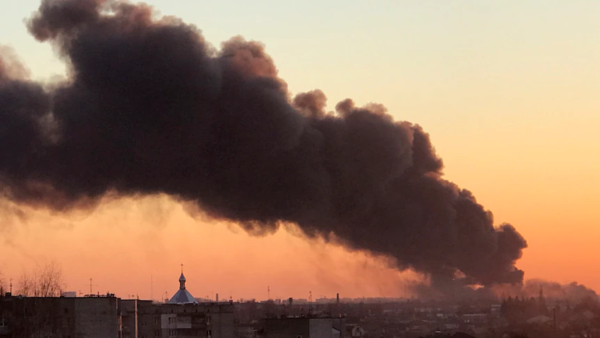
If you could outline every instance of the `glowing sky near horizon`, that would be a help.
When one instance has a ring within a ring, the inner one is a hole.
[[[496,223],[512,222],[530,243],[518,265],[526,271],[526,278],[544,278],[566,283],[574,280],[600,290],[600,155],[600,43],[600,3],[594,0],[505,2],[479,1],[275,1],[177,1],[155,0],[147,1],[165,15],[174,15],[199,27],[214,46],[236,34],[263,42],[293,93],[320,88],[329,96],[330,107],[350,96],[359,104],[376,102],[384,104],[395,118],[421,124],[431,135],[434,146],[444,160],[446,178],[471,191],[484,206],[494,212]],[[180,263],[187,264],[191,290],[198,298],[218,291],[222,298],[264,297],[267,284],[276,294],[306,298],[310,289],[314,295],[334,296],[337,291],[350,296],[402,294],[400,283],[403,277],[366,257],[323,243],[313,245],[283,231],[267,238],[255,238],[209,221],[192,219],[176,204],[149,199],[137,203],[126,202],[131,208],[108,206],[90,215],[68,218],[34,213],[26,223],[6,220],[0,228],[0,267],[6,278],[17,279],[22,269],[51,258],[62,262],[68,289],[87,291],[92,276],[100,290],[149,297],[149,275],[153,275],[155,299],[164,291],[175,292]],[[39,5],[39,0],[0,0],[0,44],[11,46],[38,80],[48,80],[64,73],[64,65],[53,53],[50,45],[37,43],[27,32],[23,22]]]

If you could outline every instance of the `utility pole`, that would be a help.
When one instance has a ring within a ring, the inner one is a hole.
[[[556,309],[556,305],[553,310],[554,327],[555,335],[557,335],[557,326]]]
[[[137,338],[138,338],[138,316],[138,300],[134,300],[134,316],[135,314],[134,321],[134,337]]]

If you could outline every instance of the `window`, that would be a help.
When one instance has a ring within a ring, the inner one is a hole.
[[[206,337],[210,338],[212,335],[212,330],[207,330],[206,333]]]
[[[211,318],[212,317],[208,316],[206,318],[206,324],[210,324],[209,325],[211,324]]]
[[[160,330],[155,330],[154,335],[156,337],[160,337]]]
[[[169,335],[171,337],[176,337],[177,335],[177,330],[170,330]]]
[[[156,317],[154,319],[154,324],[159,324],[160,322],[160,318]]]

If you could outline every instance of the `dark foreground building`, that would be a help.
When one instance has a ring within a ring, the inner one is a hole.
[[[343,338],[343,334],[345,326],[344,319],[340,318],[324,317],[288,317],[286,318],[270,318],[265,320],[264,329],[264,338]]]
[[[92,337],[118,337],[120,329],[118,311],[119,299],[111,295],[103,297],[83,297],[79,298],[53,297],[13,297],[8,294],[0,298],[0,337],[26,338],[31,337],[59,337],[63,338]]]
[[[175,304],[159,304],[148,301],[134,300],[121,300],[121,306],[122,338],[180,337],[189,338],[234,338],[234,309],[232,304],[226,303],[197,303]]]

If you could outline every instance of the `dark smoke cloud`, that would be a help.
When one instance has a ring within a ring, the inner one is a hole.
[[[224,43],[219,51],[205,42],[198,29],[173,18],[154,19],[149,6],[97,0],[44,0],[28,27],[37,40],[52,42],[69,67],[70,80],[46,92],[40,85],[10,73],[17,67],[3,62],[0,73],[0,174],[4,195],[12,201],[64,211],[92,206],[105,195],[132,196],[166,193],[182,201],[193,202],[208,215],[241,223],[249,232],[266,233],[275,230],[281,222],[295,222],[305,234],[340,241],[348,247],[393,257],[399,269],[412,268],[429,276],[435,288],[450,283],[487,285],[522,282],[523,272],[514,267],[527,243],[513,227],[507,223],[494,228],[492,215],[481,206],[470,192],[442,178],[442,161],[434,152],[428,135],[418,125],[394,121],[381,104],[357,108],[350,99],[337,104],[335,113],[325,112],[326,96],[317,90],[290,98],[285,82],[277,77],[277,69],[261,44],[236,37]]]

